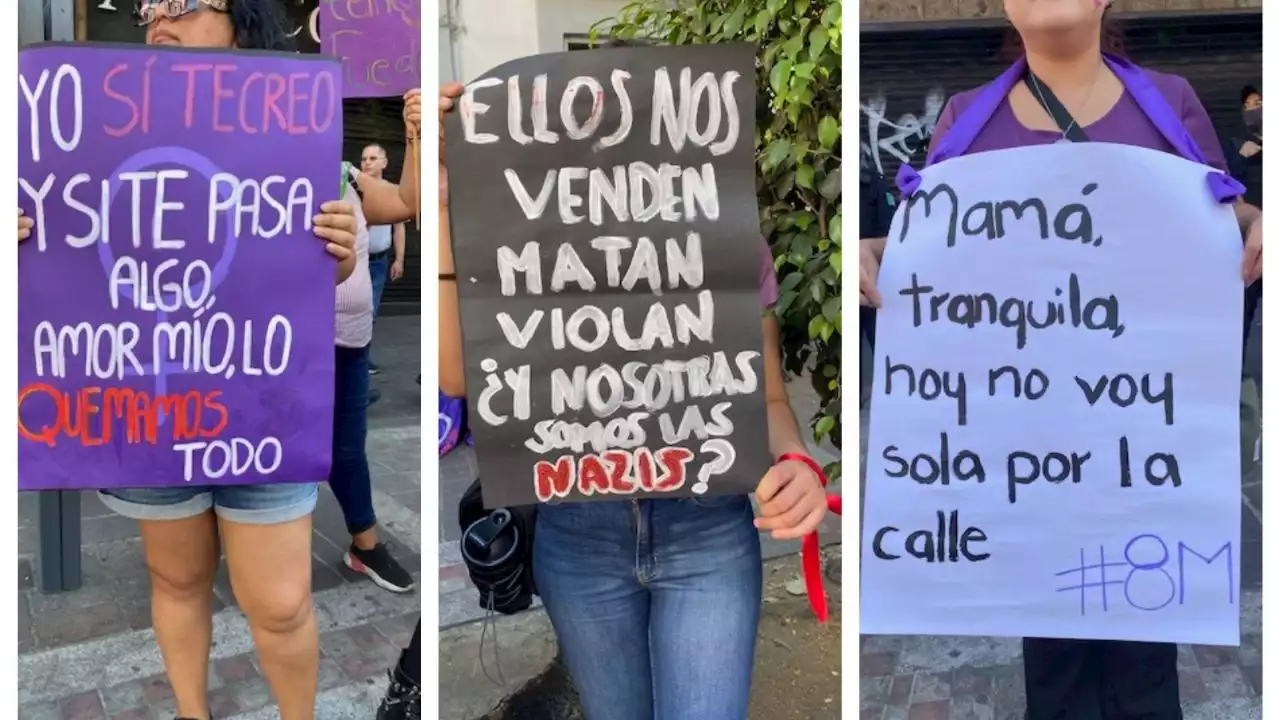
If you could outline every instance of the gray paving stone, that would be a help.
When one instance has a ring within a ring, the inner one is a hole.
[[[496,618],[482,648],[480,627],[476,624],[441,631],[439,648],[440,668],[439,717],[448,720],[460,720],[480,717],[496,706],[508,694],[544,670],[555,656],[556,648],[553,631],[544,612],[528,612]],[[502,649],[501,657],[495,659],[493,645],[495,633]],[[499,685],[496,680],[505,680],[505,684]]]
[[[458,504],[469,486],[480,474],[473,447],[463,445],[440,459],[439,489],[440,507],[440,542],[449,542],[458,540],[461,536],[461,530],[458,526],[457,515]]]
[[[1262,707],[1259,699],[1241,698],[1221,698],[1203,703],[1184,706],[1184,720],[1262,720]]]
[[[112,715],[145,705],[147,700],[144,694],[142,685],[137,681],[131,681],[100,689],[105,711],[108,715]]]
[[[263,678],[255,678],[230,686],[232,698],[239,709],[246,710],[254,710],[266,707],[273,703],[269,687]]]
[[[955,698],[951,700],[950,707],[949,720],[995,720],[995,707],[989,698],[980,698],[968,697],[966,698]]]
[[[1021,720],[1026,701],[1019,640],[1006,638],[903,636],[864,636],[861,640],[861,709],[864,717],[919,719],[923,718]],[[1261,592],[1248,590],[1241,599],[1242,642],[1239,648],[1181,645],[1178,652],[1179,680],[1187,719],[1208,720],[1261,717]]]
[[[31,559],[27,558],[20,558],[18,564],[18,588],[20,591],[34,587],[34,579],[35,577]]]
[[[108,516],[85,518],[81,522],[82,544],[93,545],[134,538],[138,535],[136,522],[128,518],[117,515],[108,515]]]
[[[18,714],[21,720],[61,720],[60,711],[57,702],[23,704],[19,706]]]

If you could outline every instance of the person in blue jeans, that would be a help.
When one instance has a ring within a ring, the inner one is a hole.
[[[762,562],[759,530],[769,530],[778,539],[798,539],[815,530],[827,511],[826,494],[817,475],[806,462],[791,459],[775,464],[756,487],[759,515],[755,517],[748,496],[541,504],[534,534],[534,575],[588,720],[742,720],[746,718],[762,596]],[[769,445],[774,457],[808,454],[789,403],[782,374],[779,323],[770,310],[777,299],[778,289],[768,248],[760,239],[743,239],[760,244],[760,308],[764,332],[764,382],[768,411]],[[441,140],[440,256],[440,390],[453,398],[465,395],[458,299],[449,235],[447,181]],[[439,97],[440,123],[464,88],[454,83],[443,87]]]
[[[373,301],[373,310],[375,321],[387,282],[394,282],[400,279],[404,273],[405,229],[404,223],[369,226],[369,271],[372,283]],[[381,144],[373,143],[363,149],[361,157],[361,171],[363,175],[383,181],[384,172],[388,165],[387,151]],[[369,364],[369,374],[376,375],[380,373],[380,367],[370,359]],[[370,404],[378,400],[378,392],[375,388],[370,395]]]
[[[369,270],[372,223],[397,223],[413,216],[416,205],[401,187],[363,173],[352,173],[347,187],[352,190],[358,222],[356,237],[356,271],[337,288],[335,333],[336,353],[332,468],[329,485],[341,507],[352,542],[343,557],[344,564],[351,570],[365,575],[381,588],[394,592],[408,592],[414,588],[413,576],[399,564],[379,537],[366,447],[368,407],[370,403],[370,347],[373,337],[375,302],[373,275]],[[415,90],[406,95],[405,128],[416,123],[411,117],[420,103],[420,92]],[[405,173],[418,174],[411,158],[406,162]]]

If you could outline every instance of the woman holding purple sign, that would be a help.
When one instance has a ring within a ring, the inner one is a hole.
[[[969,154],[1061,142],[1105,142],[1131,145],[1169,153],[1224,171],[1227,165],[1209,117],[1188,81],[1181,77],[1142,69],[1123,58],[1120,33],[1107,21],[1108,0],[1065,0],[1049,3],[1032,0],[1005,0],[1005,10],[1015,32],[1010,39],[1019,59],[993,83],[952,97],[940,115],[928,155],[928,165]],[[1028,720],[1067,718],[1074,720],[1181,720],[1177,648],[1174,644],[1091,640],[1024,638],[1023,649]],[[1242,275],[1247,286],[1261,279],[1262,212],[1238,198],[1244,187],[1215,172],[1211,184],[1219,201],[1233,204],[1245,249]],[[886,241],[882,238],[862,241],[860,261],[862,305],[880,305],[876,282]],[[906,165],[899,175],[899,184],[907,193],[918,178]]]
[[[138,520],[151,582],[151,610],[155,634],[181,719],[202,720],[210,717],[208,702],[209,657],[212,641],[212,588],[224,549],[236,598],[247,619],[259,652],[261,667],[284,720],[311,720],[315,717],[319,652],[318,628],[311,600],[311,515],[316,503],[318,485],[284,483],[275,485],[119,489],[101,492],[104,504],[122,515]],[[144,0],[137,5],[138,25],[145,27],[147,44],[202,48],[292,51],[281,3],[252,0]],[[357,209],[347,201],[324,202],[313,221],[315,233],[337,261],[337,282],[342,283],[356,268]],[[30,236],[33,222],[18,211],[18,240]]]
[[[619,501],[546,503],[538,506],[533,545],[533,577],[554,627],[564,657],[588,720],[741,720],[746,717],[762,598],[762,561],[759,531],[771,531],[776,539],[799,539],[815,531],[828,509],[826,494],[790,407],[782,373],[779,324],[771,309],[779,295],[770,250],[759,238],[743,238],[748,248],[757,242],[760,259],[758,296],[764,332],[764,382],[770,450],[778,461],[757,484],[758,518],[747,495]],[[440,391],[451,397],[463,397],[466,389],[457,287],[449,231],[448,191],[441,129],[440,192]],[[464,88],[454,83],[441,89],[439,101],[440,124]]]

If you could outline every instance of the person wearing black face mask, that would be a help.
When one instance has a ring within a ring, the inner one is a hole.
[[[1262,140],[1262,94],[1255,86],[1246,85],[1241,92],[1243,131],[1240,137],[1235,139],[1228,155],[1231,174],[1246,186],[1244,201],[1262,208],[1262,171],[1263,163]],[[1245,302],[1245,332],[1248,339],[1261,296],[1261,281],[1247,288]],[[1250,364],[1246,355],[1246,368]]]
[[[1247,85],[1241,90],[1242,128],[1238,136],[1232,138],[1227,154],[1230,173],[1246,186],[1245,202],[1261,208],[1262,200],[1262,93],[1251,85]]]
[[[1252,445],[1259,431],[1256,421],[1260,416],[1261,376],[1261,301],[1264,283],[1260,280],[1245,288],[1244,309],[1244,333],[1241,424],[1242,430],[1242,454],[1246,460],[1252,457]],[[1262,171],[1263,163],[1262,140],[1262,94],[1255,86],[1247,85],[1241,90],[1242,129],[1226,149],[1230,174],[1244,184],[1246,191],[1243,200],[1258,207],[1262,207]],[[1246,468],[1252,464],[1246,461],[1241,469]]]

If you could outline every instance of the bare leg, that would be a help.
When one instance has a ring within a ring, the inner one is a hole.
[[[364,531],[352,535],[353,544],[358,548],[362,550],[370,550],[376,547],[379,542],[379,538],[377,526],[376,525]]]
[[[311,599],[311,519],[309,515],[287,523],[272,525],[252,525],[221,521],[232,585],[238,603],[247,616],[258,650],[263,671],[278,704],[280,720],[314,720],[319,659],[318,629]]]
[[[212,590],[219,558],[218,531],[212,511],[194,517],[180,520],[152,520],[139,522],[146,560],[150,572],[152,620],[157,641],[176,700],[178,716],[203,720],[208,717],[207,682],[212,630]]]

